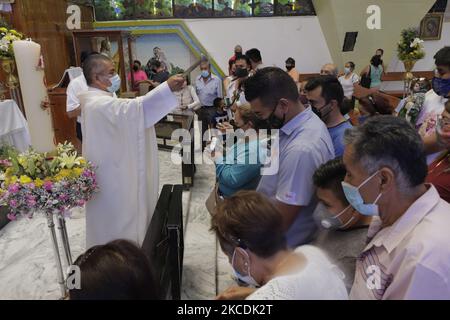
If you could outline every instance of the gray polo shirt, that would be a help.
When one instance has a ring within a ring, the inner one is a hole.
[[[316,225],[312,215],[317,203],[312,177],[316,169],[322,164],[334,158],[334,147],[328,131],[325,125],[312,111],[309,107],[283,126],[279,133],[279,167],[277,173],[270,175],[262,175],[257,191],[288,205],[301,206],[300,213],[286,234],[288,245],[293,248],[311,241],[316,230]]]

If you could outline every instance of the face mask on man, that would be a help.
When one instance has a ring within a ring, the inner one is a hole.
[[[133,70],[136,72],[139,70],[140,66],[136,64],[133,66]]]
[[[116,74],[108,79],[111,83],[111,87],[110,85],[107,89],[110,93],[114,93],[118,91],[120,89],[121,83],[121,79],[119,75],[117,74]]]
[[[295,67],[292,65],[286,65],[286,69],[289,71],[293,69]]]
[[[330,104],[325,104],[320,110],[317,108],[313,106],[312,109],[315,114],[322,120],[325,121],[326,119],[332,111],[332,108]]]
[[[313,214],[314,218],[320,223],[323,228],[331,230],[345,229],[355,218],[353,216],[345,223],[339,219],[351,206],[348,206],[339,213],[336,216],[329,212],[325,205],[321,202],[319,202]]]
[[[449,97],[450,93],[450,79],[446,79],[435,77],[434,77],[432,81],[432,87],[436,94],[442,97],[447,98]]]
[[[265,130],[272,129],[280,129],[283,127],[285,120],[285,114],[283,115],[283,119],[281,119],[275,116],[275,112],[277,108],[278,105],[276,105],[272,112],[267,119],[258,119],[257,122],[256,126],[260,129],[267,129]]]
[[[202,70],[201,72],[201,76],[204,78],[208,78],[210,74],[208,70]]]
[[[357,187],[353,186],[346,182],[342,180],[342,185],[345,196],[348,201],[353,208],[363,215],[368,216],[379,216],[379,209],[377,204],[376,204],[383,194],[380,192],[373,203],[369,204],[365,204],[363,199],[359,191],[359,189],[363,186],[375,176],[380,172],[378,170],[364,181]]]
[[[235,277],[241,281],[242,282],[254,287],[259,287],[259,285],[257,281],[251,276],[250,269],[250,262],[247,263],[247,275],[243,275],[238,272],[235,267],[234,264],[236,252],[236,248],[233,253],[231,264]],[[246,255],[248,259],[249,260],[250,260],[248,254],[244,249],[243,251]]]
[[[245,68],[238,67],[237,69],[236,67],[235,73],[234,73],[237,78],[244,78],[248,76],[248,70]]]

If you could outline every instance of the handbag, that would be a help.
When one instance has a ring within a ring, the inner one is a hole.
[[[365,88],[370,89],[371,83],[371,67],[370,65],[369,70],[366,74],[363,74],[361,78],[360,85]]]

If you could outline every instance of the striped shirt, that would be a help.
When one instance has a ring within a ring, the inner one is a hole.
[[[428,191],[415,201],[401,217],[391,226],[381,228],[381,222],[379,218],[373,220],[369,230],[369,235],[375,234],[356,262],[355,280],[350,295],[350,299],[402,300],[407,299],[450,299],[450,234],[448,230],[450,223],[450,204],[440,198],[435,186],[427,185]]]

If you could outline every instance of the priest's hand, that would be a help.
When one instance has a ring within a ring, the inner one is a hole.
[[[172,92],[176,92],[181,90],[183,86],[185,79],[182,75],[174,75],[167,80],[168,85]]]

